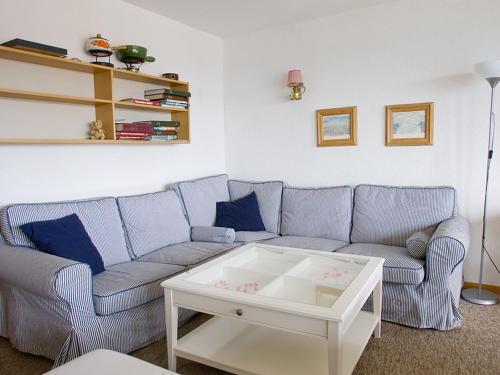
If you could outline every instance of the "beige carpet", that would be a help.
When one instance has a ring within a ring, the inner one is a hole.
[[[462,327],[448,332],[442,332],[431,330],[419,330],[384,322],[382,326],[382,339],[371,338],[353,374],[367,374],[371,375],[384,374],[471,374],[478,375],[489,374],[500,375],[500,305],[489,307],[473,305],[461,300],[461,310],[465,318]],[[19,352],[11,347],[7,339],[0,338],[0,375],[10,375],[41,374],[50,369],[52,362],[46,359]],[[163,367],[167,367],[165,339],[133,353],[134,356]],[[179,359],[177,372],[184,375],[215,374],[219,375],[226,373],[183,359]],[[200,315],[179,330],[182,335],[206,320],[207,316]]]

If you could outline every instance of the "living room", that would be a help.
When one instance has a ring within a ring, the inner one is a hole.
[[[92,366],[99,364],[110,373],[139,373],[220,374],[224,373],[397,374],[500,374],[500,308],[498,303],[500,251],[500,170],[494,150],[494,113],[500,112],[500,102],[493,89],[500,77],[500,3],[496,0],[343,0],[283,1],[173,0],[45,1],[0,2],[0,149],[2,182],[0,196],[0,374],[101,373]],[[27,224],[73,217],[98,257],[98,272],[72,258],[50,255],[28,233]],[[325,265],[348,258],[350,266],[338,267],[348,280],[343,287],[314,284],[316,299],[308,304],[294,300],[311,281],[305,275],[325,253]],[[236,342],[227,333],[201,338],[221,326],[223,332],[265,328],[269,344],[258,349],[255,341],[217,347],[216,341]],[[212,271],[240,277],[259,274],[259,284],[248,278],[245,293],[203,284]],[[301,337],[295,346],[271,345],[285,334]],[[176,246],[186,259],[173,258],[171,253],[153,257],[160,248]],[[131,266],[139,264],[142,278],[120,279]],[[359,334],[359,341],[347,356],[345,338]],[[303,347],[317,348],[320,354],[301,355]],[[423,244],[423,254],[413,254],[411,246]],[[135,287],[139,293],[111,299]],[[272,298],[273,293],[288,293],[286,298]],[[125,59],[132,50],[144,54]],[[234,315],[225,320],[223,306]],[[278,283],[289,289],[277,292]]]

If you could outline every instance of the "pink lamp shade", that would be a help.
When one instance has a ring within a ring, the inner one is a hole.
[[[288,73],[288,86],[291,86],[303,83],[303,79],[301,70],[290,70]]]

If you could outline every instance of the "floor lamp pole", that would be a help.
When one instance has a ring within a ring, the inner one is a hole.
[[[498,297],[495,293],[482,289],[483,279],[483,267],[485,247],[487,216],[487,208],[488,190],[490,171],[491,162],[493,155],[495,132],[494,103],[494,96],[495,88],[500,81],[500,78],[486,78],[491,87],[491,101],[490,108],[489,131],[486,178],[482,224],[482,238],[481,247],[480,268],[479,283],[478,288],[470,288],[462,290],[462,296],[466,301],[477,304],[486,305],[492,305],[498,303]]]

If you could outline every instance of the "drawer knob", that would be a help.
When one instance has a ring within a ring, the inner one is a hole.
[[[238,309],[237,308],[236,313],[238,316],[242,316],[243,314],[243,310],[242,309]]]

